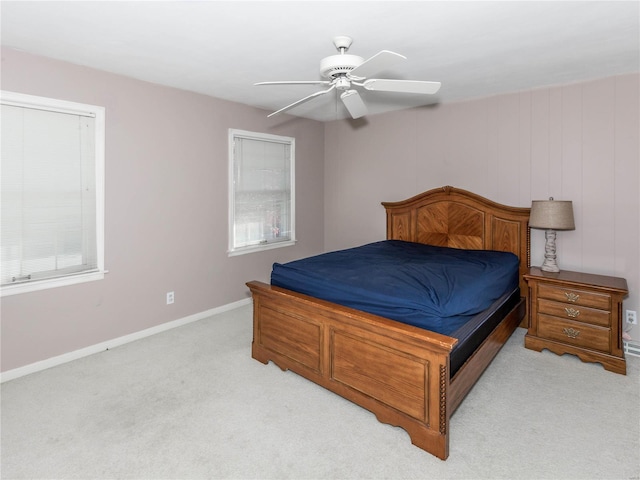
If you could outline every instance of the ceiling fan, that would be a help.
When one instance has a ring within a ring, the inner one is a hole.
[[[335,46],[339,53],[322,59],[320,63],[320,74],[329,80],[293,81],[278,81],[260,82],[253,85],[288,85],[311,84],[327,86],[329,88],[311,94],[268,115],[269,117],[282,113],[314,98],[328,93],[334,90],[341,92],[340,97],[347,110],[354,119],[359,118],[367,114],[367,108],[358,91],[353,87],[360,87],[370,91],[377,91],[414,94],[435,94],[439,89],[442,83],[426,81],[366,78],[376,73],[385,70],[402,60],[406,60],[405,56],[386,50],[381,51],[366,60],[359,56],[346,54],[353,40],[347,36],[337,36],[332,39]]]

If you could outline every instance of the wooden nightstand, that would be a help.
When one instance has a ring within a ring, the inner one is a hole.
[[[524,276],[529,288],[528,306],[529,324],[528,332],[525,336],[525,347],[539,351],[545,348],[559,355],[566,353],[577,355],[583,362],[600,362],[607,370],[626,375],[626,361],[624,357],[622,338],[622,299],[628,293],[627,282],[622,278],[567,271],[556,273],[543,272],[539,267],[532,267]]]

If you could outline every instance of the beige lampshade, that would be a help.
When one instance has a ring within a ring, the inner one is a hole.
[[[558,201],[551,198],[548,200],[533,200],[530,215],[529,226],[533,228],[560,230],[571,230],[575,229],[572,201]]]

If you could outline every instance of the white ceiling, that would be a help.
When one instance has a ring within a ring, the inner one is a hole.
[[[362,92],[371,113],[434,103],[441,103],[640,71],[640,1],[538,1],[534,2],[440,1],[117,1],[61,1],[29,2],[3,0],[0,5],[2,45],[144,80],[196,92],[273,111],[320,89],[316,86],[253,86],[254,82],[280,80],[319,80],[319,60],[337,53],[331,41],[335,35],[347,35],[355,39],[349,53],[368,58],[384,48],[407,56],[406,60],[391,72],[382,72],[376,77],[439,81],[443,84],[438,94],[431,96]],[[287,113],[324,121],[348,116],[333,94],[313,99]]]

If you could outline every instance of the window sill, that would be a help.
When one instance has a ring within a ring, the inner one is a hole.
[[[295,245],[296,241],[294,240],[288,240],[290,241],[277,242],[261,245],[257,245],[249,247],[245,247],[234,250],[228,251],[228,257],[236,256],[268,250]]]
[[[0,290],[0,296],[3,297],[13,295],[38,291],[53,288],[83,283],[93,281],[104,279],[104,274],[109,272],[105,270],[101,271],[72,275],[50,279],[26,282],[14,285],[9,285],[3,286]]]

